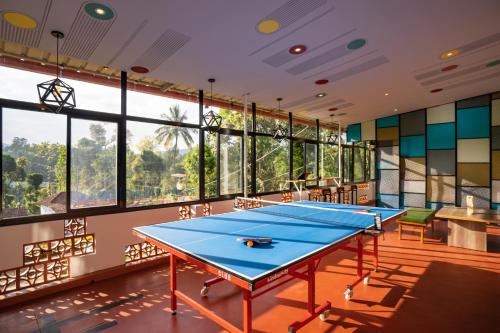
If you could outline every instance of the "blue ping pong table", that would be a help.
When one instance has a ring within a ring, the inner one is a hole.
[[[377,220],[383,224],[396,219],[405,213],[404,210],[306,201],[300,201],[288,204],[279,204],[174,222],[165,223],[134,228],[134,234],[148,242],[170,253],[170,275],[171,307],[172,315],[176,314],[178,297],[229,331],[248,333],[252,331],[252,300],[261,295],[296,278],[308,281],[308,296],[307,315],[289,326],[289,332],[294,332],[318,316],[324,321],[328,315],[331,307],[330,301],[316,307],[315,300],[315,273],[321,258],[337,250],[345,250],[357,253],[357,278],[345,291],[346,300],[352,297],[354,286],[362,281],[368,283],[370,271],[363,271],[363,255],[373,255],[376,270],[378,257],[378,233],[374,230]],[[224,281],[228,281],[241,288],[243,296],[243,330],[237,327],[206,308],[195,300],[177,289],[176,266],[178,259],[194,264],[216,276],[205,282],[200,296],[207,296],[210,285]],[[254,247],[245,246],[239,238],[272,238],[272,243]],[[373,239],[373,250],[367,250],[362,247],[366,239]]]

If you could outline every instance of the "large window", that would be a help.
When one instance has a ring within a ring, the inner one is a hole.
[[[305,158],[305,164],[307,177],[306,180],[308,180],[305,185],[313,185],[317,184],[317,148],[316,144],[306,143],[305,144],[305,149],[306,153]]]
[[[323,179],[323,177],[334,177],[338,176],[338,146],[330,144],[320,144],[320,156],[319,161],[320,165],[320,175]]]
[[[242,137],[240,136],[225,135],[221,134],[220,139],[220,194],[223,195],[243,193],[242,174],[243,165],[242,156]]]
[[[71,208],[79,208],[112,205],[117,205],[117,124],[109,122],[78,119],[72,119],[71,124]]]
[[[288,134],[288,120],[286,119],[281,119],[265,116],[266,115],[257,114],[256,117],[256,132],[259,133],[264,133],[273,135],[278,125],[281,125],[287,132]]]
[[[363,182],[365,179],[365,161],[366,163],[365,156],[364,157],[365,152],[364,143],[362,142],[360,143],[356,143],[353,148],[354,157],[353,176],[354,177],[353,181],[357,183],[358,182]]]
[[[342,150],[343,158],[342,162],[343,170],[343,179],[344,183],[348,183],[352,182],[352,176],[351,171],[353,166],[352,159],[353,149],[352,145],[344,145]]]
[[[302,176],[305,171],[304,166],[304,159],[305,155],[304,150],[304,143],[299,141],[293,141],[292,145],[293,149],[293,167],[292,176],[295,180]]]
[[[204,157],[205,179],[205,198],[213,198],[217,197],[217,139],[217,135],[214,133],[205,132],[205,142]]]
[[[258,192],[269,192],[282,190],[288,187],[287,181],[289,178],[289,144],[288,140],[279,141],[269,137],[257,136],[256,141],[256,183]]]
[[[292,125],[293,137],[302,138],[313,140],[317,140],[316,124],[311,124],[299,123],[293,120]]]
[[[128,84],[129,88],[127,92],[127,114],[133,116],[148,118],[158,119],[175,122],[197,124],[199,123],[199,111],[198,96],[194,94],[186,96],[185,100],[177,99],[171,97],[142,92],[138,90],[136,85],[132,84]]]
[[[199,196],[199,167],[198,130],[190,128],[129,121],[127,125],[127,206],[138,206],[164,204],[173,202],[197,200]]]
[[[4,108],[2,112],[3,121],[2,134],[2,207],[1,218],[7,218],[20,217],[33,215],[62,213],[66,212],[66,116],[38,112]]]
[[[212,107],[212,110],[217,114],[221,116],[222,118],[221,128],[224,128],[236,130],[244,130],[244,116],[243,112],[231,109],[231,105],[229,103],[227,108]],[[252,131],[252,111],[250,106],[247,111],[247,125],[248,131]],[[205,108],[203,112],[208,112],[211,108]]]

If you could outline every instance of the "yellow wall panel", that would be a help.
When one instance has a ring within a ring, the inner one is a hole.
[[[492,126],[500,126],[500,99],[498,99],[492,101]]]
[[[376,135],[375,120],[371,120],[373,121],[369,121],[361,123],[361,140],[363,141],[376,140]]]
[[[455,201],[455,176],[427,176],[427,201],[433,202],[454,203]]]
[[[488,163],[470,163],[472,164],[464,163],[459,163],[457,166],[457,186],[479,186],[490,187],[490,172],[489,174],[490,164]]]
[[[499,180],[500,180],[500,151],[493,151],[492,154],[492,179]]]
[[[377,131],[377,140],[380,141],[392,141],[393,145],[399,145],[399,127],[388,127],[386,128],[378,128]]]
[[[489,139],[485,138],[486,139],[461,139],[457,140],[457,163],[489,163],[490,159],[490,146]]]

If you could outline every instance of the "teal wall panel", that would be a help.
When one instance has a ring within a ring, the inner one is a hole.
[[[378,128],[395,127],[399,126],[399,116],[395,115],[393,116],[392,116],[381,118],[376,120],[376,127]]]
[[[361,141],[361,124],[359,123],[357,124],[348,125],[347,132],[347,142],[351,142],[354,141],[358,142]]]
[[[401,157],[425,157],[426,154],[425,137],[424,135],[419,135],[417,136],[406,136],[400,138],[400,153]]]
[[[427,149],[455,149],[456,145],[455,130],[455,123],[444,123],[440,124],[433,124],[427,125]]]
[[[489,106],[480,107],[463,109],[457,109],[457,139],[478,138],[485,138],[489,137],[490,133],[490,110]]]

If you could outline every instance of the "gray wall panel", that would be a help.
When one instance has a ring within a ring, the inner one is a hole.
[[[455,150],[427,150],[427,175],[455,175],[456,171],[456,167]]]
[[[425,110],[420,110],[418,111],[405,113],[400,115],[400,136],[422,135],[426,134],[425,133]]]
[[[399,194],[399,170],[379,170],[379,178],[377,184],[377,193],[386,194]]]
[[[474,197],[474,208],[481,208],[490,209],[490,189],[485,187],[471,187],[457,186],[457,205],[464,207],[466,206],[466,196],[471,195]]]

